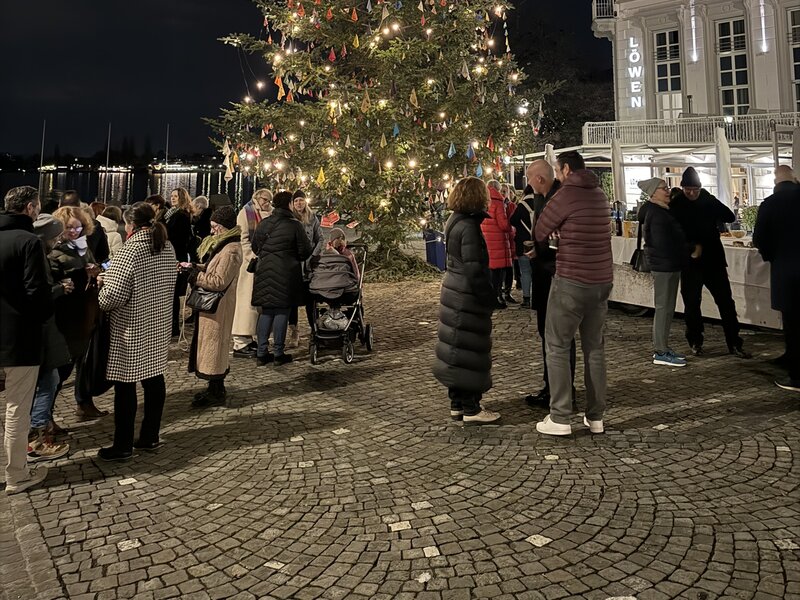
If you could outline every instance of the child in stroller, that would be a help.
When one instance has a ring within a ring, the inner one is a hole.
[[[353,342],[356,336],[371,350],[372,344],[371,326],[364,324],[364,316],[361,298],[361,277],[358,262],[352,251],[348,248],[344,231],[335,227],[329,234],[325,250],[314,261],[309,288],[313,300],[315,328],[310,345],[310,356],[312,364],[316,363],[318,348],[335,345],[343,349],[343,358],[347,364],[353,360]],[[327,309],[319,306],[320,304],[327,304]]]

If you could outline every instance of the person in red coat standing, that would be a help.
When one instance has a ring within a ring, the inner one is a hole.
[[[488,210],[489,218],[484,220],[480,226],[487,245],[489,256],[489,265],[491,273],[492,283],[497,299],[497,308],[506,309],[507,305],[503,295],[503,287],[506,270],[512,266],[511,238],[513,230],[509,220],[504,198],[500,190],[500,183],[494,179],[487,184],[490,196],[490,202]]]

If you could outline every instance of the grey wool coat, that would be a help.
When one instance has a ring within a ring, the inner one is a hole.
[[[172,302],[177,274],[177,263],[174,250],[169,242],[158,254],[152,254],[152,236],[149,229],[142,229],[129,238],[115,255],[109,269],[104,275],[104,282],[99,291],[99,302],[101,310],[108,312],[110,317],[110,346],[107,370],[107,377],[110,381],[125,382],[136,382],[163,374],[167,364],[168,348],[171,337],[171,322]]]
[[[198,312],[197,321],[188,370],[203,379],[217,379],[226,375],[229,369],[229,350],[232,329],[237,302],[237,283],[243,258],[239,236],[225,240],[222,245],[215,248],[205,266],[205,270],[197,273],[194,285],[209,291],[225,291],[214,313]]]
[[[465,214],[456,212],[451,216],[445,229],[447,257],[447,270],[442,283],[439,318],[438,341],[435,352],[436,356],[433,372],[438,381],[448,388],[471,393],[484,393],[492,387],[491,368],[492,364],[491,351],[492,314],[496,300],[490,277],[488,249],[480,228],[481,222],[488,216],[484,213]]]

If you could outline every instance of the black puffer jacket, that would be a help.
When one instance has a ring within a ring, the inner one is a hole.
[[[305,286],[302,273],[301,263],[311,256],[312,248],[302,224],[294,216],[292,212],[286,209],[276,208],[272,214],[258,224],[252,242],[252,250],[259,258],[254,280],[251,305],[266,308],[289,308],[302,304],[305,300]]]
[[[450,218],[445,229],[447,256],[447,270],[442,283],[439,319],[438,341],[433,372],[438,381],[448,388],[475,393],[484,393],[492,387],[491,369],[492,325],[491,317],[496,300],[491,283],[488,250],[480,228],[481,222],[489,216],[484,213],[469,214],[454,213]]]
[[[682,228],[670,210],[652,202],[647,202],[648,208],[642,212],[644,248],[651,271],[658,272],[677,272],[682,270],[688,261],[692,248],[687,242]]]

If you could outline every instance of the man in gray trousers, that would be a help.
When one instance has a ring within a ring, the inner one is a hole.
[[[582,156],[572,150],[557,156],[556,175],[563,186],[547,204],[535,226],[534,235],[537,242],[544,243],[549,239],[552,246],[557,246],[556,270],[548,300],[545,337],[551,393],[550,414],[536,426],[538,432],[550,435],[571,435],[572,395],[572,377],[569,358],[571,342],[579,330],[584,360],[587,405],[584,422],[592,433],[604,433],[603,416],[606,404],[606,372],[603,331],[613,279],[609,202],[599,186],[598,176],[586,169]]]

